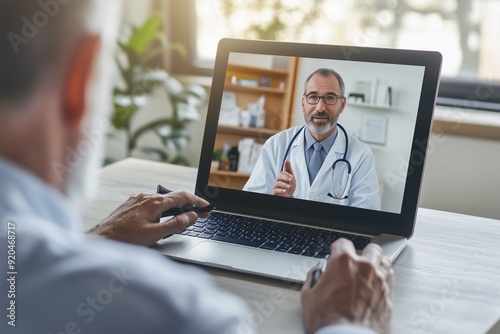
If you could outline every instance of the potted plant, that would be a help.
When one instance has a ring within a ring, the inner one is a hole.
[[[158,14],[153,14],[139,27],[128,24],[124,27],[123,32],[118,42],[119,50],[116,61],[122,80],[120,86],[114,89],[114,110],[110,120],[114,127],[125,132],[127,156],[131,156],[135,150],[139,150],[156,160],[179,164],[188,164],[188,160],[180,154],[191,139],[187,127],[190,123],[199,119],[199,109],[206,98],[206,92],[201,86],[195,85],[184,86],[175,78],[169,75],[166,71],[155,64],[155,60],[173,50],[185,54],[184,46],[174,43],[168,43],[162,29],[162,17]],[[135,129],[132,128],[131,124],[138,111],[148,102],[151,95],[155,90],[160,88],[165,90],[171,105],[171,114],[152,121]],[[155,133],[162,143],[162,147],[138,147],[138,140],[147,133]]]

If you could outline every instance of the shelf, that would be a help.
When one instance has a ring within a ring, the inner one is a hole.
[[[264,87],[258,87],[239,85],[229,83],[225,83],[224,88],[229,91],[238,92],[242,92],[260,94],[271,94],[284,95],[286,94],[286,90],[276,88]]]
[[[242,178],[249,178],[251,174],[247,173],[240,173],[232,171],[216,170],[212,170],[211,169],[210,174],[214,175],[225,176],[237,177]]]
[[[280,69],[256,67],[240,65],[229,64],[228,69],[229,71],[250,73],[259,75],[278,76],[285,78],[288,74],[289,76],[289,71]]]
[[[281,130],[276,130],[265,128],[254,128],[238,126],[233,126],[219,125],[218,128],[217,132],[229,134],[233,134],[245,136],[252,136],[265,135],[270,137],[271,136],[279,132]]]
[[[353,102],[347,102],[347,106],[356,106],[373,109],[384,110],[391,110],[393,107],[390,105],[376,105],[367,103]]]
[[[242,139],[249,138],[262,145],[272,136],[289,127],[293,116],[293,97],[298,59],[294,57],[287,57],[286,66],[279,69],[254,67],[252,62],[248,65],[228,64],[224,84],[224,91],[236,97],[236,104],[242,109],[247,109],[248,104],[255,103],[260,97],[265,96],[264,107],[265,112],[264,119],[264,128],[245,127],[230,125],[223,125],[225,121],[220,118],[213,149],[219,150],[229,142],[232,147],[237,146]],[[224,170],[218,170],[216,165],[211,171],[209,178],[209,184],[218,187],[242,190],[251,174]],[[239,124],[235,121],[227,124]],[[248,172],[251,169],[240,169]],[[238,61],[237,56],[234,61]]]

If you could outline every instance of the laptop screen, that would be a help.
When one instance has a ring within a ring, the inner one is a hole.
[[[343,225],[373,227],[410,234],[413,228],[441,61],[440,55],[432,52],[361,48],[270,42],[223,40],[219,48],[211,95],[197,186],[199,194],[221,207],[225,206],[266,216],[285,219],[291,216],[324,226]]]

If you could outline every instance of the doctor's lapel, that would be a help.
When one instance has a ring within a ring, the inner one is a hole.
[[[300,183],[307,187],[300,187],[307,190],[309,183],[309,178],[308,169],[306,163],[304,148],[304,135],[299,135],[292,145],[290,155],[292,164],[298,187]]]

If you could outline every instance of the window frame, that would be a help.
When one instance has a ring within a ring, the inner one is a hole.
[[[209,62],[203,62],[195,60],[196,50],[196,21],[195,0],[176,1],[172,0],[163,0],[167,2],[164,7],[167,15],[166,22],[169,22],[169,30],[173,41],[182,43],[186,47],[187,55],[183,56],[176,54],[172,54],[171,66],[170,70],[173,74],[184,75],[204,76],[211,77],[213,74],[213,63]],[[500,112],[500,82],[492,82],[476,79],[472,79],[441,77],[441,81],[438,93],[437,105],[445,106],[462,109],[470,109]]]
[[[183,56],[177,53],[172,54],[171,66],[170,70],[173,74],[184,75],[209,76],[213,76],[213,64],[198,61],[195,59],[196,51],[196,23],[195,0],[189,0],[177,1],[173,0],[167,0],[166,11],[167,16],[166,20],[169,24],[169,30],[171,33],[171,40],[174,42],[179,42],[183,44],[187,51],[187,55]]]

